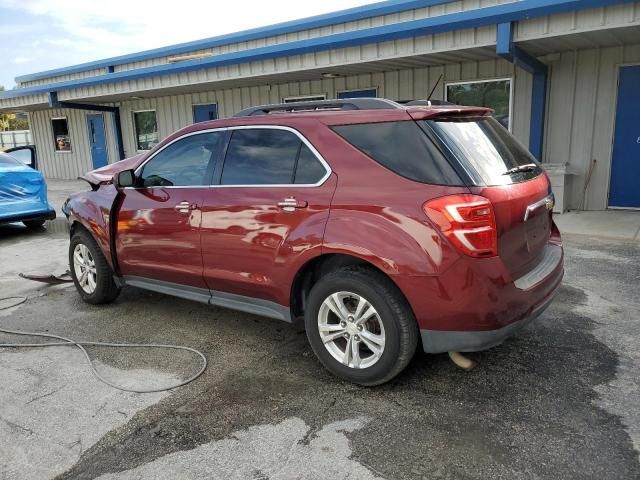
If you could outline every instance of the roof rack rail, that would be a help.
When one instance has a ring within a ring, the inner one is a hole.
[[[251,107],[243,110],[235,114],[234,117],[239,117],[265,115],[273,113],[285,113],[309,111],[330,110],[361,110],[384,109],[395,109],[404,108],[399,104],[390,100],[382,98],[349,98],[345,99],[328,100],[312,101],[303,101],[266,105]]]
[[[419,100],[404,100],[398,101],[398,103],[407,106],[440,106],[455,105],[455,104],[447,101],[434,99],[432,100],[421,99]]]

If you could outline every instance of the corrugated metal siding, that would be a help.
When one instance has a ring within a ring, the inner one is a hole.
[[[570,169],[574,174],[570,177],[568,206],[573,209],[601,210],[607,208],[608,191],[611,165],[612,145],[617,95],[618,67],[622,64],[640,64],[640,44],[631,46],[584,50],[562,53],[559,59],[551,64],[550,86],[548,100],[544,162],[569,163]],[[586,179],[590,164],[595,158],[596,162],[583,200]]]
[[[514,37],[514,41],[520,41],[571,34],[581,32],[616,28],[638,24],[640,20],[640,1],[601,8],[590,9],[531,19],[518,22]]]
[[[36,80],[28,81],[23,82],[17,85],[18,88],[40,85],[48,84],[49,83],[66,81],[70,80],[86,78],[104,74],[106,73],[104,68],[99,68],[71,74],[61,75]]]
[[[404,12],[382,16],[378,16],[356,21],[336,24],[320,28],[303,30],[293,33],[267,37],[246,42],[233,43],[208,49],[203,49],[185,53],[184,55],[208,53],[215,55],[239,51],[311,38],[315,38],[333,34],[414,20],[481,8],[501,4],[512,3],[519,0],[461,0],[461,1],[417,9],[408,10]],[[106,74],[102,68],[37,80],[23,82],[20,87],[32,86],[61,81],[85,78],[92,76]],[[156,58],[114,66],[116,72],[146,67],[168,63],[168,55]]]
[[[89,145],[88,128],[86,120],[86,114],[101,112],[90,112],[79,110],[57,109],[29,112],[29,120],[33,133],[34,144],[36,145],[40,168],[46,177],[61,179],[74,179],[93,168]],[[72,147],[72,152],[56,152],[54,148],[53,130],[51,124],[51,119],[56,117],[63,117],[67,118]],[[107,141],[107,146],[110,162],[117,161],[114,137],[112,114],[103,112]]]
[[[611,161],[611,151],[616,100],[616,88],[619,64],[640,63],[640,44],[631,46],[571,51],[545,59],[550,65],[549,88],[545,137],[544,162],[569,163],[572,174],[568,187],[568,208],[606,209]],[[226,89],[123,102],[120,106],[126,156],[136,154],[131,113],[135,110],[156,109],[160,138],[192,122],[192,105],[199,103],[218,103],[219,116],[228,116],[251,105],[280,102],[284,97],[324,93],[330,99],[342,90],[376,87],[379,95],[393,99],[420,98],[425,96],[440,74],[445,73],[444,81],[472,80],[514,76],[513,133],[527,146],[529,134],[531,76],[501,59],[432,67],[394,70],[335,78]],[[45,174],[55,178],[73,178],[91,168],[91,163],[86,127],[86,112],[50,110],[33,113],[30,119]],[[54,153],[50,117],[66,114],[69,119],[74,150],[72,154]],[[110,161],[115,161],[116,150],[110,114],[104,114],[109,140]],[[583,205],[583,191],[587,172],[592,159],[597,160]],[[443,98],[443,84],[436,89],[434,98]]]
[[[444,74],[444,82],[509,77],[514,75],[514,66],[503,60],[493,60],[435,67],[400,70],[327,79],[238,88],[232,88],[208,92],[179,95],[123,102],[120,104],[125,150],[126,155],[130,156],[136,153],[133,123],[133,111],[155,109],[160,139],[164,138],[180,128],[192,123],[192,105],[200,103],[217,103],[219,115],[223,117],[230,116],[244,108],[254,105],[281,102],[285,97],[318,94],[323,94],[334,99],[339,91],[373,87],[378,88],[378,96],[399,100],[403,99],[424,98],[441,73]],[[513,128],[515,135],[527,145],[529,133],[530,91],[531,80],[528,73],[516,69],[514,85],[514,115]],[[444,87],[442,82],[436,90],[433,98],[443,99]]]
[[[383,16],[379,16],[351,22],[341,23],[319,28],[304,30],[294,33],[267,37],[247,42],[234,43],[217,47],[190,52],[186,54],[202,54],[206,53],[217,55],[296,41],[305,39],[314,38],[340,33],[414,20],[481,8],[500,4],[511,3],[519,0],[464,0],[462,1],[422,8]],[[169,57],[164,56],[139,62],[135,62],[116,66],[115,71],[123,71],[167,63]]]
[[[428,55],[472,48],[495,46],[496,30],[494,25],[448,33],[421,36],[409,39],[405,39],[299,55],[206,69],[202,71],[195,71],[127,81],[115,84],[95,85],[84,88],[65,90],[59,93],[60,100],[103,96],[111,94],[134,94],[138,92],[164,88],[178,88],[188,85],[203,84],[244,79],[255,76],[284,74],[330,67],[361,64],[374,61],[401,59],[413,56]]]

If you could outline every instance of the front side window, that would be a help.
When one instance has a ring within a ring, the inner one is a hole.
[[[495,111],[493,115],[505,128],[510,129],[511,85],[511,79],[470,82],[450,83],[446,85],[446,100],[459,105],[472,106],[478,106],[490,108]]]
[[[157,144],[159,140],[156,117],[156,113],[153,109],[148,111],[133,112],[136,147],[138,151],[146,151],[151,149]]]
[[[224,139],[224,132],[211,132],[190,136],[180,139],[162,150],[143,166],[139,182],[142,187],[197,186],[207,183],[214,170],[218,149]]]
[[[50,121],[52,122],[52,127],[55,151],[60,152],[70,152],[72,148],[71,147],[71,139],[69,134],[68,123],[67,118],[54,118]]]
[[[242,129],[233,131],[225,159],[221,180],[221,185],[266,185],[301,184],[314,184],[321,180],[326,173],[325,168],[311,151],[297,135],[287,130],[275,129],[257,128],[253,129]]]

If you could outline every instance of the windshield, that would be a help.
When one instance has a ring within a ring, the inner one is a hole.
[[[502,185],[522,182],[538,176],[543,172],[540,165],[524,146],[497,121],[491,117],[479,118],[453,118],[430,120],[426,122],[466,168],[477,183],[487,185]]]
[[[10,155],[0,152],[0,167],[8,167],[23,166],[24,164],[10,156]]]

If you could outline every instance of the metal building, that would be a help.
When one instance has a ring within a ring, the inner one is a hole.
[[[27,111],[44,174],[52,178],[74,178],[86,171],[148,149],[175,130],[193,122],[230,115],[252,105],[304,99],[376,95],[397,100],[425,98],[442,74],[432,98],[493,106],[499,118],[549,169],[560,205],[573,209],[640,208],[640,77],[640,2],[621,0],[392,0],[362,7],[188,43],[17,77],[17,88],[0,94],[0,111]]]

